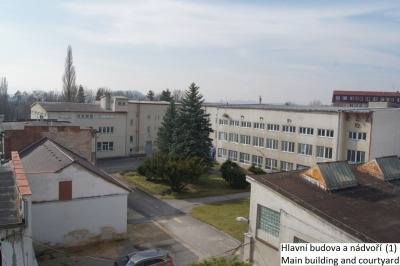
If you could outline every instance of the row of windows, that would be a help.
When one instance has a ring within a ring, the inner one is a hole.
[[[396,102],[400,103],[400,97],[377,97],[359,96],[343,96],[337,95],[336,97],[335,95],[335,100],[340,101],[340,100],[347,101],[360,101],[371,102],[369,101],[376,102]]]
[[[103,127],[99,127],[98,133],[105,134],[113,134],[114,132],[114,127],[110,126],[107,126]]]
[[[97,142],[97,151],[113,151],[114,149],[114,143],[112,142]]]
[[[249,153],[245,153],[232,150],[227,150],[223,148],[218,148],[218,158],[226,158],[234,162],[239,162],[243,164],[250,165],[254,165],[258,167],[263,168],[263,163],[264,158],[262,156],[254,155],[250,155]],[[351,150],[347,150],[347,161],[351,163],[361,163],[365,162],[365,152],[361,151]],[[316,157],[321,158],[332,159],[332,148],[320,146],[317,146],[316,151]],[[265,158],[265,169],[277,171],[278,169],[278,160],[271,158]],[[294,170],[294,164],[290,162],[282,161],[280,163],[280,171],[289,171]],[[299,149],[302,148],[301,153],[298,154],[303,154],[312,155],[312,145],[304,144],[299,145]],[[308,166],[297,164],[296,169],[299,170],[308,168]]]
[[[325,129],[318,129],[317,131],[317,135],[323,137],[328,137],[332,138],[334,136],[334,132],[333,130]],[[314,133],[314,129],[309,127],[299,127],[299,134],[306,135],[313,135]],[[282,132],[289,133],[295,133],[296,131],[296,126],[284,125],[282,127]],[[267,124],[267,130],[270,131],[279,131],[280,129],[280,125],[276,124]],[[253,124],[253,128],[256,129],[265,129],[265,123],[254,122]],[[251,128],[251,122],[243,121],[241,121],[241,127],[250,128]],[[222,119],[220,119],[220,125],[228,125],[228,120]],[[239,121],[230,120],[232,127],[232,122],[238,122],[233,126],[239,126]]]
[[[92,119],[96,117],[92,114],[78,114],[75,116],[79,119]],[[70,119],[72,118],[72,114],[65,113],[61,113],[56,116],[60,119]],[[114,115],[110,114],[99,114],[98,118],[101,119],[113,119],[114,117]]]

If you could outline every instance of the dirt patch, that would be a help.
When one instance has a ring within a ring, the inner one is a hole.
[[[129,224],[128,227],[128,234],[129,242],[135,245],[141,244],[144,243],[150,243],[162,241],[167,240],[173,238],[153,222],[147,222],[149,223],[139,224]]]

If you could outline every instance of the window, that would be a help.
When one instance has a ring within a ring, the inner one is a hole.
[[[252,155],[252,165],[256,166],[257,167],[261,168],[263,163],[263,157],[255,155]]]
[[[298,146],[298,154],[307,155],[312,155],[312,145],[310,144],[305,144],[299,143]]]
[[[239,126],[239,121],[235,120],[231,120],[230,122],[230,126],[240,127]]]
[[[264,147],[264,138],[260,137],[253,137],[253,146],[258,147]]]
[[[365,152],[361,151],[351,150],[347,150],[347,161],[353,163],[361,163],[365,162]]]
[[[130,126],[133,126],[134,124],[134,120],[132,119],[130,119]]]
[[[277,170],[277,165],[278,161],[274,159],[268,158],[266,158],[266,163],[265,168],[271,170]]]
[[[267,124],[267,130],[270,131],[279,131],[279,125],[277,124]]]
[[[380,99],[377,97],[373,97],[373,101],[378,101]]]
[[[297,169],[298,170],[302,170],[309,169],[309,166],[297,164],[296,170]]]
[[[147,132],[150,133],[151,131],[151,127],[149,125],[147,128]]]
[[[317,153],[316,157],[321,158],[333,159],[332,158],[332,148],[320,146],[317,146]]]
[[[228,150],[228,159],[234,162],[237,162],[237,151]]]
[[[305,127],[299,127],[299,134],[308,135],[313,135],[313,128]]]
[[[257,228],[262,230],[276,237],[279,237],[280,225],[280,213],[268,208],[261,205],[258,205],[258,207]]]
[[[259,123],[255,122],[254,124],[253,122],[253,128],[256,129],[265,129],[265,124],[263,123]]]
[[[323,137],[328,137],[333,138],[334,134],[334,131],[333,130],[323,129],[318,129],[318,136]]]
[[[240,163],[246,164],[250,164],[250,154],[246,153],[244,153],[240,152]]]
[[[98,142],[97,145],[97,151],[112,151],[113,149],[113,142]]]
[[[113,134],[114,132],[114,127],[107,126],[105,127],[99,127],[98,133],[105,134]]]
[[[226,142],[227,138],[227,133],[225,132],[218,132],[218,139],[221,140],[225,140]]]
[[[228,125],[228,120],[226,119],[219,119],[219,125]]]
[[[287,152],[294,152],[294,148],[295,144],[294,142],[284,141],[282,141],[282,151]]]
[[[295,133],[295,131],[296,127],[294,126],[283,125],[283,130],[282,128],[283,132],[290,133]]]
[[[59,184],[59,200],[61,201],[68,200],[72,200],[72,181],[60,181]]]
[[[337,100],[340,100],[340,96],[335,96],[336,101]]]
[[[306,241],[295,236],[294,237],[293,243],[310,243]]]
[[[126,102],[124,102],[118,101],[118,106],[125,106],[126,104]]]
[[[106,114],[100,114],[99,117],[101,119],[113,119],[114,117],[114,115]],[[133,119],[132,122],[133,124]]]
[[[371,100],[370,97],[366,97],[366,99],[365,97],[366,101],[370,101]]]
[[[130,143],[133,143],[133,136],[130,136]]]
[[[267,141],[266,145],[267,149],[279,150],[278,149],[278,140],[274,139],[270,139],[267,138],[266,142]]]
[[[226,149],[220,148],[218,148],[218,156],[219,158],[226,157]]]
[[[293,163],[288,162],[284,161],[281,161],[281,171],[292,171],[293,169]]]
[[[347,96],[342,96],[342,100],[347,100]]]
[[[58,114],[58,118],[61,119],[71,119],[71,114]]]
[[[250,128],[251,128],[251,122],[243,121],[241,123],[241,127]]]
[[[77,118],[80,119],[93,119],[93,114],[77,114]]]
[[[348,137],[349,139],[358,140],[366,140],[366,133],[364,132],[348,132]]]
[[[245,144],[250,145],[250,136],[246,135],[240,135],[240,142],[241,144]]]
[[[238,143],[238,134],[234,133],[229,133],[229,141],[234,143]]]

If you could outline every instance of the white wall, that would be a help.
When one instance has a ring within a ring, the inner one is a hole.
[[[330,243],[341,242],[345,243],[352,242],[362,242],[352,236],[317,216],[310,211],[296,204],[272,190],[260,184],[254,180],[247,178],[251,183],[251,193],[250,214],[249,219],[250,221],[249,230],[255,238],[254,259],[254,265],[265,265],[264,261],[269,261],[271,265],[280,265],[280,243],[293,243],[295,236],[307,242],[322,243]],[[271,209],[280,213],[280,230],[279,237],[275,237],[261,230],[257,230],[257,206],[258,204]],[[263,241],[269,244],[269,245],[264,244]]]
[[[30,266],[34,265],[35,259],[35,255],[33,251],[32,240],[31,236],[32,230],[32,221],[31,216],[32,212],[31,205],[31,196],[24,196],[23,199],[26,205],[22,208],[27,208],[28,217],[25,217],[26,224],[19,227],[8,229],[0,229],[0,239],[5,239],[0,242],[1,246],[2,255],[4,259],[2,265],[23,265]]]
[[[370,154],[370,159],[374,159],[378,157],[385,156],[396,155],[400,156],[400,143],[399,139],[400,125],[400,109],[381,109],[383,110],[374,111],[372,119],[371,141]]]
[[[75,245],[89,243],[92,241],[111,239],[119,237],[126,232],[127,226],[127,195],[115,195],[110,196],[80,199],[76,199],[69,201],[60,201],[40,203],[33,203],[33,237],[38,240],[52,246],[57,245]]]

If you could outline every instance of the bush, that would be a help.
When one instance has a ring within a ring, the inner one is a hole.
[[[254,174],[258,175],[259,174],[266,174],[266,172],[262,169],[258,167],[257,167],[254,165],[253,165],[247,170]]]
[[[178,192],[183,191],[184,187],[195,180],[196,180],[207,171],[207,165],[200,157],[189,157],[179,156],[175,154],[155,153],[152,158],[148,158],[141,166],[140,174],[142,173],[151,181],[163,182],[169,185],[173,191]]]
[[[238,261],[236,257],[231,260],[227,260],[226,258],[215,258],[207,260],[205,260],[195,263],[191,264],[191,266],[251,266],[251,264],[246,262]]]
[[[229,183],[232,188],[238,189],[242,189],[246,188],[249,184],[246,180],[246,174],[244,170],[238,166],[238,164],[229,160],[227,160],[227,161],[223,163],[220,170],[221,170],[222,175],[223,179]]]

